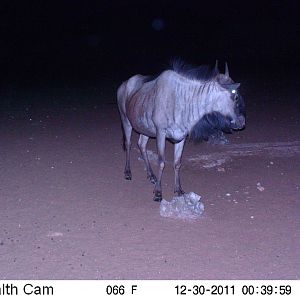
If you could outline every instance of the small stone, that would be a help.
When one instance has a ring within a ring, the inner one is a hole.
[[[262,186],[261,185],[259,181],[257,184],[257,189],[262,192],[263,191],[266,189]]]

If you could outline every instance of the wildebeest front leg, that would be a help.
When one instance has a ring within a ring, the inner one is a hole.
[[[142,156],[146,166],[147,176],[151,183],[155,184],[157,180],[155,175],[154,174],[150,164],[149,161],[146,148],[149,137],[144,135],[140,134],[138,142],[138,145]]]
[[[162,191],[161,184],[162,176],[165,164],[165,142],[166,144],[165,134],[158,132],[157,135],[157,144],[158,158],[158,162],[159,166],[157,182],[156,181],[154,192],[154,201],[156,201],[160,202],[162,199]]]
[[[175,144],[174,147],[174,164],[175,180],[175,184],[174,193],[175,193],[179,196],[183,194],[184,194],[184,192],[181,187],[180,179],[180,175],[181,159],[184,146],[185,142],[185,140],[183,140],[180,142]]]

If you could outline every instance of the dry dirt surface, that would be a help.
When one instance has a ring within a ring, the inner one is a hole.
[[[133,181],[127,181],[123,179],[124,156],[120,123],[116,105],[114,84],[109,88],[110,92],[102,93],[100,84],[92,96],[99,101],[83,102],[90,97],[90,89],[73,92],[84,101],[68,104],[66,93],[56,93],[54,105],[31,105],[16,109],[8,106],[1,111],[0,152],[1,171],[0,202],[0,279],[300,279],[300,110],[295,104],[299,95],[262,86],[259,92],[249,86],[245,97],[247,101],[247,129],[228,136],[230,143],[226,145],[213,145],[206,143],[198,145],[187,143],[183,154],[182,185],[186,192],[192,191],[200,195],[205,208],[202,218],[192,222],[160,217],[159,203],[152,201],[153,186],[147,181],[143,163],[136,146],[137,134],[133,138],[132,165]],[[174,178],[172,167],[173,145],[167,144],[167,162],[163,179],[163,197],[168,200],[172,199]],[[155,170],[155,140],[149,142],[151,161]],[[41,99],[49,96],[47,88],[31,96]]]

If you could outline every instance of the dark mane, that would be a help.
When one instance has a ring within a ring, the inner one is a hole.
[[[172,61],[171,62],[171,66],[174,71],[190,79],[194,79],[203,81],[207,81],[211,80],[216,77],[219,73],[214,69],[216,68],[212,68],[208,65],[192,66],[194,65],[187,64],[181,60],[177,59]]]

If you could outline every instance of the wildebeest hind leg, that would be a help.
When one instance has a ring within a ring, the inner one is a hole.
[[[124,176],[126,180],[131,180],[132,178],[131,170],[130,165],[130,157],[131,141],[132,127],[128,119],[125,119],[123,116],[122,121],[122,122],[124,133],[124,143],[126,154],[126,163],[125,165]]]
[[[142,156],[145,163],[147,174],[147,178],[149,179],[151,183],[155,184],[157,180],[155,175],[154,174],[150,164],[149,161],[146,148],[149,137],[144,135],[140,134],[138,142],[138,145]]]
[[[158,132],[157,135],[157,140],[158,160],[159,166],[158,175],[157,182],[156,182],[154,190],[154,199],[152,200],[160,202],[162,199],[162,191],[161,184],[162,176],[165,164],[165,135],[162,133]]]

